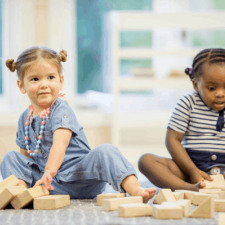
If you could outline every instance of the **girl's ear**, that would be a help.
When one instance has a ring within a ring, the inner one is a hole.
[[[64,76],[62,74],[60,77],[60,89],[64,88],[63,87],[64,81]]]
[[[25,90],[23,82],[21,80],[17,80],[17,82],[18,88],[19,88],[21,93],[24,94],[26,93],[26,90]]]
[[[196,79],[192,80],[193,88],[197,91],[195,92],[199,92],[198,85],[197,81],[195,80]]]

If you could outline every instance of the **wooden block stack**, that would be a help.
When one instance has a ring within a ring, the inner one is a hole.
[[[173,192],[169,189],[161,189],[156,197],[154,198],[153,205],[145,204],[144,205],[142,197],[124,197],[126,196],[121,197],[121,193],[117,194],[102,194],[97,197],[97,205],[102,207],[103,211],[118,211],[118,216],[123,217],[151,216],[157,219],[180,219],[184,217],[199,218],[213,218],[215,212],[225,212],[225,181],[222,175],[213,175],[214,180],[206,182],[206,188],[202,189],[198,192],[191,191],[185,190],[177,190]],[[194,207],[195,205],[194,210],[191,210],[191,203]]]
[[[19,185],[19,179],[16,178],[16,176],[12,175],[0,182],[0,209],[5,209],[3,208],[7,207],[10,203],[14,209],[20,209],[26,206],[33,201],[35,205],[35,209],[53,209],[60,208],[66,206],[70,204],[70,200],[69,195],[59,195],[61,196],[53,195],[49,196],[49,192],[46,188],[46,187],[42,185],[31,188],[26,188],[23,186]]]

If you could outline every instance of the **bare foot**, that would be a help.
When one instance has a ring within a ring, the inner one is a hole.
[[[132,196],[142,196],[143,198],[143,202],[146,203],[154,196],[157,190],[156,188],[149,188],[145,189],[143,188],[139,188],[135,191],[137,192],[133,192]]]
[[[197,191],[198,193],[199,189],[201,189],[205,187],[205,185],[204,181],[201,181],[195,184],[191,184],[188,189],[189,190],[193,191]]]

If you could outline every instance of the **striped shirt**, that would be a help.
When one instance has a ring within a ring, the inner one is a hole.
[[[216,125],[219,114],[219,112],[212,109],[207,106],[202,100],[197,92],[195,92],[185,96],[179,100],[174,110],[169,122],[168,127],[173,130],[183,133],[185,133],[184,139],[183,139],[182,143],[184,147],[192,150],[196,150],[213,151],[221,152],[225,151],[225,128],[222,129],[222,132],[216,131]]]
[[[173,112],[168,124],[168,128],[185,134],[182,143],[183,147],[187,150],[188,153],[192,152],[190,156],[194,162],[200,160],[202,160],[208,163],[224,163],[220,161],[222,160],[225,162],[225,156],[221,157],[224,159],[217,160],[212,162],[211,158],[212,154],[222,155],[219,153],[225,153],[225,128],[223,127],[222,132],[216,131],[216,125],[219,114],[219,112],[212,109],[205,104],[202,100],[197,92],[193,92],[182,97],[178,102]],[[205,153],[205,158],[203,157]]]

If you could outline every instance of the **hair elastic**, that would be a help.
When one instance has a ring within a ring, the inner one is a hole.
[[[193,69],[191,68],[187,68],[186,67],[185,72],[187,75],[192,75],[193,71]]]

